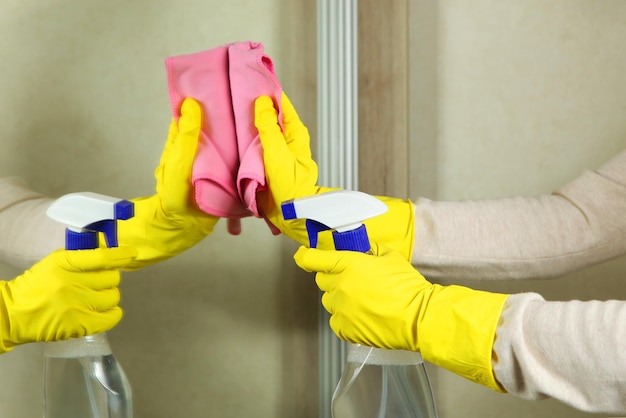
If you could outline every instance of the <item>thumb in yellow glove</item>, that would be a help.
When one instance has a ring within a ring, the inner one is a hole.
[[[268,190],[257,195],[257,200],[263,213],[271,223],[287,236],[304,245],[309,243],[304,220],[284,221],[281,211],[281,204],[288,200],[323,193],[334,189],[317,186],[318,168],[311,154],[309,133],[287,96],[283,93],[281,102],[284,132],[281,128],[278,119],[278,114],[271,99],[266,96],[259,97],[255,103],[255,123],[263,149],[263,157]],[[412,202],[399,199],[377,196],[390,208],[387,213],[364,222],[373,241],[379,242],[402,253],[406,260],[410,260],[414,238],[414,210]],[[325,239],[320,236],[320,248],[332,248],[330,234],[326,234]]]
[[[374,347],[420,351],[424,359],[464,377],[499,391],[503,390],[496,380],[491,366],[492,350],[496,328],[507,295],[490,293],[457,286],[442,286],[429,283],[400,253],[373,244],[373,249],[377,256],[348,251],[330,251],[300,248],[294,256],[296,263],[306,271],[317,272],[316,283],[323,292],[322,305],[331,314],[330,326],[341,339],[354,343]]]
[[[10,281],[0,281],[0,353],[5,353],[17,345],[32,342],[46,342],[84,336],[109,330],[119,322],[122,317],[122,310],[118,305],[120,298],[118,286],[120,279],[119,269],[130,263],[137,254],[136,249],[121,247],[119,248],[72,251],[59,250],[50,254],[21,275]]]
[[[137,269],[170,258],[191,247],[211,233],[219,218],[204,213],[197,207],[193,195],[191,180],[191,175],[202,123],[201,108],[195,100],[188,98],[182,103],[180,120],[171,122],[168,138],[159,165],[155,172],[156,182],[156,195],[131,200],[135,203],[135,216],[129,220],[118,223],[118,233],[120,245],[133,247],[138,250],[138,257],[125,269]]]

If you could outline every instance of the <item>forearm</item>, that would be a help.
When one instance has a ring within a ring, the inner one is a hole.
[[[28,188],[22,180],[13,177],[0,179],[0,262],[13,266],[21,270],[28,268],[35,262],[41,259],[54,250],[63,247],[64,226],[46,217],[46,211],[52,200],[44,197]]]
[[[413,249],[412,262],[427,278],[478,278],[483,279],[548,277],[564,274],[626,253],[626,152],[623,152],[596,171],[588,172],[550,195],[533,198],[520,197],[478,201],[440,202],[418,199],[415,203],[415,240]]]
[[[535,294],[511,295],[506,303],[496,335],[493,366],[496,378],[508,392],[528,399],[554,398],[581,410],[599,413],[622,414],[626,412],[626,356],[623,349],[626,343],[626,301],[592,301],[548,302]]]

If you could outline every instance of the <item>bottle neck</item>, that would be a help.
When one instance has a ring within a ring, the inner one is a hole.
[[[109,355],[112,353],[108,340],[105,333],[101,333],[79,338],[74,338],[67,340],[46,343],[44,346],[44,355],[47,357],[74,358]]]
[[[423,364],[422,355],[418,352],[402,350],[390,350],[386,349],[369,347],[357,344],[348,344],[347,351],[347,361],[353,363],[371,365],[414,365]]]

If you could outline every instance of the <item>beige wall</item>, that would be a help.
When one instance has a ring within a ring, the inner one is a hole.
[[[127,198],[149,194],[154,191],[154,174],[171,118],[163,60],[167,56],[199,51],[229,42],[249,39],[263,42],[287,90],[308,124],[315,125],[314,114],[307,115],[306,109],[314,109],[315,74],[314,45],[307,56],[301,49],[315,37],[314,1],[293,3],[285,0],[82,1],[48,0],[33,2],[9,0],[0,4],[0,78],[3,82],[0,97],[0,175],[18,175],[27,179],[33,188],[53,196],[75,191],[88,190]],[[317,378],[316,313],[319,295],[313,281],[299,278],[291,258],[295,246],[283,239],[272,237],[262,220],[246,219],[242,237],[229,237],[220,223],[213,236],[180,257],[139,272],[125,274],[122,285],[125,319],[108,336],[135,389],[136,417],[317,417]],[[20,418],[41,416],[41,346],[30,344],[0,357],[0,417]],[[17,272],[3,266],[0,272],[4,278],[13,277]]]
[[[411,195],[443,199],[470,199],[547,193],[579,175],[583,169],[596,167],[626,146],[626,2],[619,0],[540,0],[504,1],[412,0],[410,4],[411,161],[410,184]],[[579,417],[596,416],[579,412],[553,400],[534,402],[497,394],[438,369],[430,368],[441,417]],[[560,279],[519,283],[488,283],[477,281],[462,283],[470,286],[507,292],[537,291],[552,300],[625,298],[626,259],[622,258]]]

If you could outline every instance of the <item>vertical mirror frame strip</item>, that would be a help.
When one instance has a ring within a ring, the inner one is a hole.
[[[328,187],[336,187],[358,191],[358,46],[357,42],[358,28],[357,0],[317,0],[317,22],[318,116],[317,160],[319,168],[319,184]],[[329,314],[320,307],[319,323],[320,405],[320,418],[330,418],[332,396],[343,370],[345,362],[345,344],[335,336],[328,324]]]

